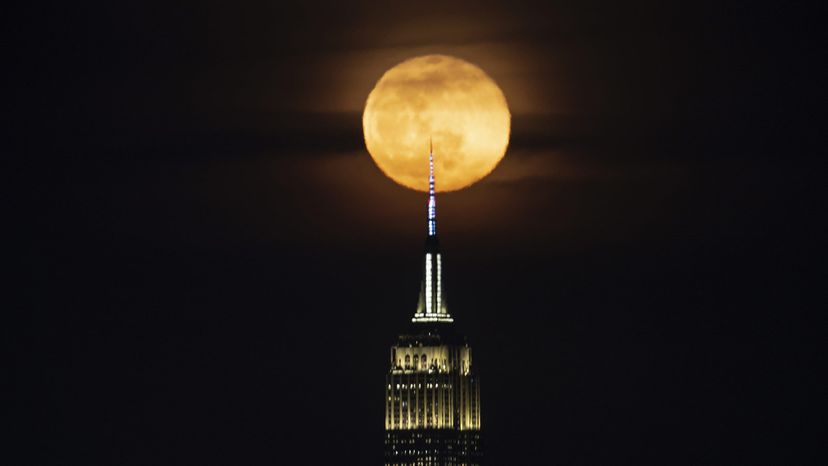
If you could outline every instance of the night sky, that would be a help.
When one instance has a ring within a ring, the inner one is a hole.
[[[1,338],[11,361],[3,379],[12,435],[3,442],[9,465],[160,465],[381,464],[383,451],[384,387],[390,347],[416,308],[425,235],[426,197],[386,179],[365,151],[360,116],[368,94],[384,71],[406,58],[429,53],[452,54],[482,67],[502,88],[512,111],[512,137],[506,157],[490,176],[468,189],[438,196],[438,217],[449,309],[472,346],[482,385],[484,447],[488,465],[583,464],[818,464],[824,395],[826,300],[824,263],[826,54],[819,8],[757,2],[339,2],[286,6],[278,2],[198,2],[39,3],[5,11],[4,185],[8,190],[12,296]]]

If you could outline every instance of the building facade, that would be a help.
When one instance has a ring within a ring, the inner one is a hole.
[[[482,456],[480,433],[481,429],[480,384],[472,366],[472,350],[465,339],[458,331],[446,305],[442,274],[443,266],[436,228],[436,209],[433,153],[430,149],[429,165],[428,234],[426,240],[422,283],[417,308],[408,328],[390,349],[390,368],[386,378],[385,443],[385,465],[479,466]]]

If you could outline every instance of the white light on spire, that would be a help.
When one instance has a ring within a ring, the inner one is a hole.
[[[432,277],[431,258],[431,254],[427,252],[426,256],[425,271],[425,291],[426,313],[427,316],[432,313],[432,306],[433,302],[432,297],[433,290],[432,289]]]
[[[441,285],[441,275],[442,277],[441,268],[441,255],[437,253],[436,258],[437,267],[436,282],[436,288],[437,286],[436,295],[436,304],[438,313],[444,313],[444,309],[442,308]]]

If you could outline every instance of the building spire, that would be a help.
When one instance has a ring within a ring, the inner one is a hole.
[[[431,237],[436,236],[436,211],[435,188],[434,163],[433,156],[433,147],[432,140],[430,137],[429,144],[429,189],[428,212],[428,236]]]
[[[430,137],[429,146],[429,188],[428,211],[428,234],[426,242],[426,251],[424,269],[424,276],[417,308],[413,322],[452,322],[453,320],[446,308],[442,279],[442,261],[436,231],[436,208],[433,145]]]

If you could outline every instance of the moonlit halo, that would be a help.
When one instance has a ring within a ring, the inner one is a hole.
[[[433,140],[437,191],[450,191],[462,189],[480,180],[492,171],[505,154],[508,145],[510,129],[510,115],[506,99],[499,87],[483,70],[472,64],[457,58],[444,55],[427,55],[407,60],[388,70],[380,79],[368,97],[363,116],[363,127],[366,146],[374,161],[385,174],[401,185],[420,191],[428,191],[427,181],[429,140]]]

